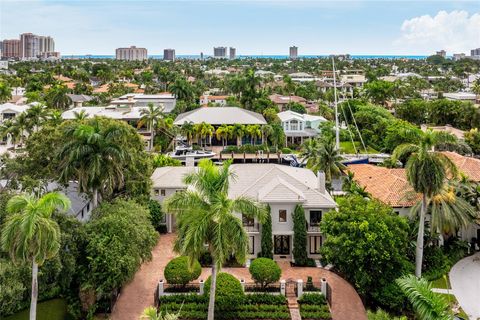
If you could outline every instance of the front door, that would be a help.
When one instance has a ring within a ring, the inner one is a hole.
[[[286,255],[290,254],[290,236],[286,235],[278,235],[274,236],[274,254],[279,255]]]

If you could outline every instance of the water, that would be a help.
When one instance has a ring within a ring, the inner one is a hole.
[[[351,59],[409,59],[418,60],[425,59],[429,56],[421,55],[351,55]],[[64,59],[114,59],[116,55],[65,55],[61,57]],[[236,58],[243,59],[287,59],[290,58],[286,55],[240,55]],[[330,57],[330,55],[302,55],[297,58],[301,59],[324,58]],[[200,59],[200,55],[177,55],[176,58],[179,59]],[[163,59],[163,55],[149,55],[148,57],[151,59]],[[213,56],[204,55],[204,58],[209,58]]]

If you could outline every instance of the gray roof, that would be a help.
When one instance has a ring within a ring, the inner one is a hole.
[[[267,123],[262,115],[258,113],[237,107],[230,107],[227,106],[223,107],[202,107],[189,112],[183,113],[178,115],[174,122],[175,125],[181,125],[186,122],[190,122],[194,124],[198,124],[203,122],[215,125],[230,124],[228,125],[237,124],[253,124],[263,125]]]
[[[77,102],[87,102],[92,100],[94,98],[88,95],[80,94],[81,95],[73,94],[67,94],[67,95],[74,103]]]
[[[65,119],[75,119],[75,112],[79,113],[84,110],[90,119],[96,116],[103,116],[109,118],[120,120],[137,120],[142,117],[141,110],[148,108],[146,107],[120,107],[112,105],[111,106],[103,107],[96,106],[76,107],[71,109],[64,112],[61,116]]]
[[[264,203],[303,203],[304,207],[317,208],[332,208],[336,207],[336,203],[328,193],[321,192],[318,188],[318,180],[315,174],[310,170],[306,169],[274,164],[232,164],[230,170],[234,173],[235,177],[230,181],[229,197],[234,198],[241,196],[245,196]],[[199,169],[196,167],[162,167],[156,169],[151,178],[153,182],[153,188],[158,189],[179,189],[187,187],[183,182],[184,175]]]

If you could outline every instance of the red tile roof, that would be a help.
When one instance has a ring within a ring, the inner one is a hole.
[[[460,155],[454,152],[445,151],[444,154],[454,162],[460,172],[465,175],[472,181],[480,182],[480,159]]]

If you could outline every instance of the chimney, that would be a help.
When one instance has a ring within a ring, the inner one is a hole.
[[[317,176],[317,190],[318,188],[319,192],[324,193],[326,192],[325,181],[325,173],[322,171],[318,171]]]

